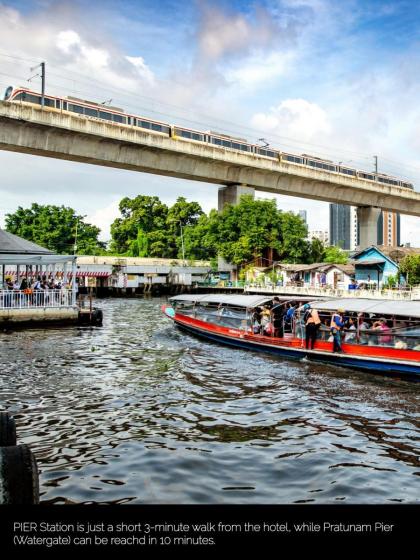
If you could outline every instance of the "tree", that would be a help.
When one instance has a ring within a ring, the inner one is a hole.
[[[137,234],[137,238],[130,243],[130,247],[128,252],[128,256],[137,257],[147,257],[148,253],[148,239],[146,235],[143,230],[139,226]]]
[[[310,245],[310,263],[319,263],[324,262],[326,255],[326,247],[320,239],[316,238],[312,238]]]
[[[420,284],[420,254],[415,255],[407,255],[401,260],[400,265],[400,270],[406,277],[407,284],[411,285],[411,286],[415,285]]]
[[[162,257],[171,256],[168,247],[168,240],[165,234],[168,211],[168,207],[155,196],[139,195],[132,199],[126,197],[121,200],[119,206],[122,217],[115,220],[111,226],[111,232],[112,238],[111,249],[118,254],[129,254],[132,242],[138,238],[139,228],[147,238],[148,244],[147,256],[158,257]]]
[[[280,260],[286,263],[307,263],[310,259],[310,245],[306,238],[307,238],[308,232],[306,224],[301,217],[290,212],[281,213],[281,248],[279,252]]]
[[[217,253],[229,262],[238,265],[262,256],[264,249],[269,248],[280,250],[281,246],[281,213],[277,210],[275,200],[255,200],[249,195],[243,195],[237,205],[227,205],[220,214],[214,210],[209,215],[209,230],[207,236],[207,242],[216,249]]]
[[[105,243],[99,241],[98,236],[100,232],[99,228],[84,221],[85,216],[77,215],[72,208],[62,206],[46,205],[40,205],[33,203],[30,208],[25,209],[20,206],[15,213],[7,214],[5,220],[6,230],[27,240],[38,244],[60,254],[72,254],[76,245],[76,253],[81,255],[92,254],[102,254],[105,250]]]
[[[189,236],[189,251],[185,245],[185,256],[188,258],[195,258],[194,256],[198,247],[193,247],[192,244],[194,237],[191,233],[204,213],[198,202],[187,202],[184,197],[179,197],[174,205],[169,209],[166,220],[168,238],[170,238],[169,243],[171,250],[177,258],[182,257],[182,240],[181,235],[184,235],[184,246],[185,244],[185,235]]]
[[[336,264],[347,264],[348,260],[348,255],[344,250],[339,247],[335,246],[326,247],[325,252],[324,262]]]

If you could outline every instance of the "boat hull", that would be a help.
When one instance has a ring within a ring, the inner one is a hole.
[[[257,337],[267,339],[263,341],[251,335],[241,334],[233,335],[234,329],[222,329],[209,324],[199,325],[200,321],[196,321],[189,318],[175,315],[167,315],[183,330],[189,333],[211,341],[224,344],[233,347],[272,354],[295,360],[301,360],[305,358],[315,362],[356,369],[373,373],[385,374],[395,376],[407,376],[420,380],[420,361],[400,360],[383,356],[366,356],[362,354],[338,353],[322,350],[307,350],[300,345],[295,345],[301,341],[276,339],[272,341],[267,337]]]

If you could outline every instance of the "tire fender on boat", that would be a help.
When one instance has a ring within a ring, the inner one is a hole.
[[[0,447],[0,504],[30,505],[39,503],[39,484],[38,469],[35,456],[27,445]]]

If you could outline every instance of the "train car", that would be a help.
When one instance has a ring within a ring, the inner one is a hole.
[[[248,140],[209,130],[201,131],[175,125],[136,115],[127,114],[122,108],[109,106],[92,101],[70,96],[62,97],[44,95],[44,106],[46,110],[67,111],[89,119],[104,121],[108,123],[135,127],[143,129],[151,133],[173,138],[175,140],[182,140],[209,144],[215,147],[251,154],[285,163],[313,168],[331,173],[336,173],[375,183],[397,186],[414,190],[412,183],[383,174],[358,170],[324,159],[306,154],[297,155],[279,151],[268,146],[261,146],[248,142]],[[6,89],[4,100],[9,102],[33,104],[38,106],[42,104],[42,98],[40,93],[21,86],[16,88],[10,86]]]
[[[170,136],[170,124],[142,117],[127,114],[122,108],[107,106],[91,101],[72,96],[62,97],[56,97],[44,95],[44,102],[45,107],[73,113],[87,118],[123,125],[133,126],[145,129],[151,132],[162,134],[166,136]],[[41,105],[41,94],[23,87],[13,88],[11,85],[6,91],[4,99],[10,102],[17,102]]]
[[[312,167],[330,172],[337,172],[337,167],[331,160],[327,160],[306,154],[302,154],[305,160],[306,165]]]

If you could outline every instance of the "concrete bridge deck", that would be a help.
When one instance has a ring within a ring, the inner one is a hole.
[[[172,138],[155,133],[150,133],[136,127],[105,122],[54,109],[4,102],[0,102],[0,149],[80,162],[168,176],[223,185],[246,185],[260,191],[362,207],[376,207],[409,215],[420,216],[420,193],[396,186],[377,184],[354,178],[268,159],[258,155],[241,153],[207,144]]]

